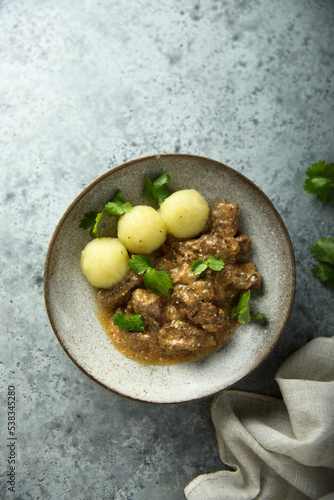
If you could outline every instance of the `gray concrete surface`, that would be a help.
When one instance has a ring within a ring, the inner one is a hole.
[[[222,469],[209,412],[212,398],[183,405],[158,407],[130,401],[109,393],[84,376],[67,357],[54,336],[45,312],[42,285],[45,254],[54,228],[65,209],[84,186],[104,172],[126,160],[150,154],[179,152],[203,155],[227,164],[249,177],[271,198],[290,232],[296,255],[297,285],[295,305],[287,327],[271,355],[257,370],[236,386],[240,389],[278,395],[273,375],[283,360],[313,337],[333,335],[334,294],[311,276],[313,261],[309,248],[318,237],[334,236],[332,204],[327,206],[302,190],[306,169],[317,160],[334,161],[334,3],[330,0],[319,1],[263,0],[185,0],[78,1],[2,0],[0,6],[1,293],[0,412],[1,499],[176,500],[184,498],[183,487],[199,474]],[[16,386],[15,493],[8,490],[7,386]]]

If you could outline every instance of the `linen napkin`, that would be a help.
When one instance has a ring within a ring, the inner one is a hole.
[[[220,456],[223,462],[231,467],[233,471],[224,470],[217,472],[198,476],[184,489],[187,500],[305,500],[309,499],[326,500],[334,499],[334,337],[328,338],[320,337],[309,342],[285,361],[275,374],[275,378],[280,388],[283,399],[270,397],[234,390],[226,390],[216,396],[212,406],[212,417],[216,432]]]

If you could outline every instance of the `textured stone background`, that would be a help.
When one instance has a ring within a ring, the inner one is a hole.
[[[222,469],[210,416],[211,399],[183,405],[157,407],[127,400],[107,392],[85,377],[69,360],[55,338],[45,313],[42,286],[45,255],[53,229],[67,206],[85,185],[107,170],[127,160],[149,154],[177,152],[207,156],[227,164],[249,177],[271,198],[287,225],[295,250],[297,269],[297,289],[294,309],[284,333],[270,357],[236,388],[277,395],[278,391],[272,376],[285,358],[316,335],[332,336],[334,318],[333,293],[312,277],[310,247],[318,237],[333,236],[333,206],[326,206],[302,190],[307,167],[319,160],[334,161],[334,5],[333,1],[246,0],[173,0],[81,1],[1,0],[0,5],[0,49],[1,289],[1,334],[0,497],[20,499],[93,499],[178,500],[184,498],[183,487],[199,474]],[[17,423],[18,451],[16,494],[6,490],[6,387],[14,382],[18,395]]]

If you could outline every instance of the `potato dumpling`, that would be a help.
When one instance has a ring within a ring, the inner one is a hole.
[[[159,211],[167,226],[167,232],[178,238],[191,238],[200,234],[205,229],[209,214],[209,207],[207,202],[199,192],[193,189],[187,189],[174,192],[160,205]]]
[[[160,214],[153,207],[139,205],[134,207],[127,213],[120,217],[118,223],[118,237],[128,251],[137,254],[149,254],[163,244],[166,238],[166,225]]]
[[[129,257],[126,249],[117,238],[102,237],[93,240],[88,243],[82,252],[81,257],[81,268],[85,276],[91,285],[101,288],[110,288],[121,281],[127,273],[129,269]]]

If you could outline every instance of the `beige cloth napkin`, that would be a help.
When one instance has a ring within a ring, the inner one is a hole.
[[[220,456],[223,462],[233,468],[234,472],[224,470],[214,473],[198,476],[184,489],[187,500],[251,500],[255,499],[274,500],[334,499],[334,338],[315,338],[286,360],[276,373],[275,378],[280,388],[284,400],[233,390],[222,391],[214,400],[212,407],[212,418],[216,431]]]

